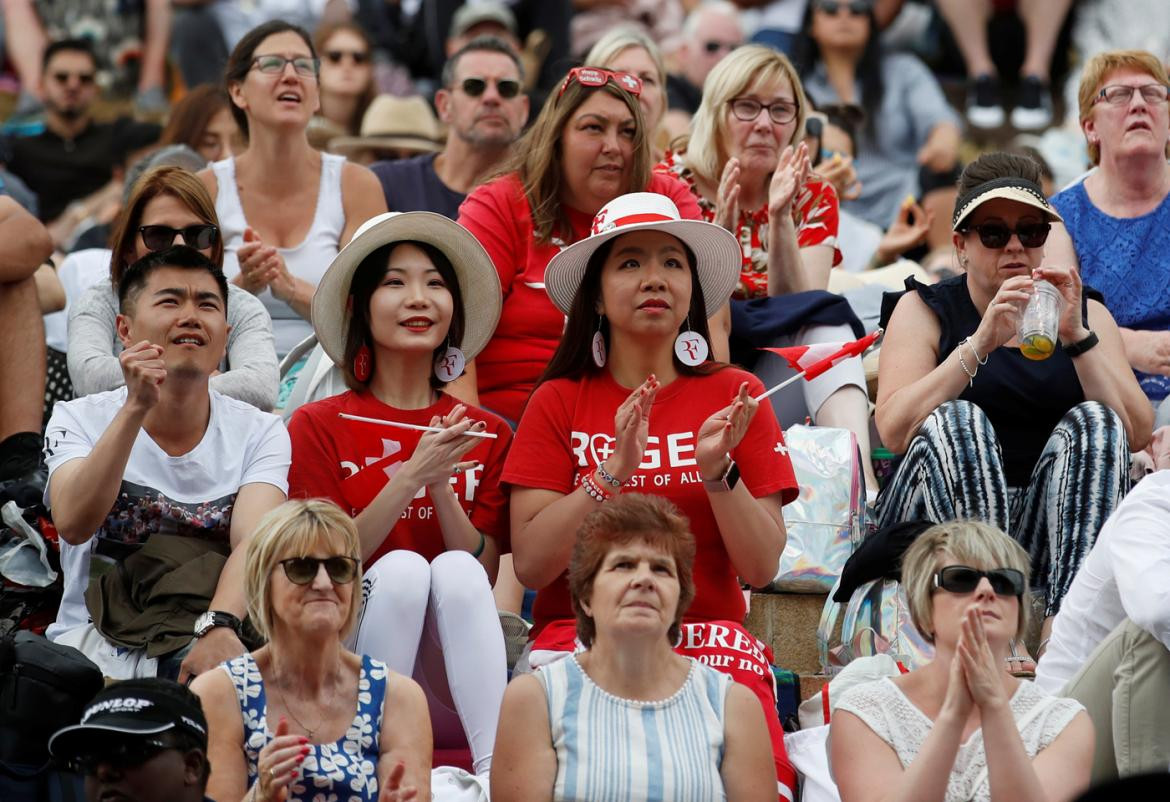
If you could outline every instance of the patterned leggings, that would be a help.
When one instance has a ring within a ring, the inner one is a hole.
[[[971,402],[958,400],[944,403],[927,418],[891,480],[878,498],[878,523],[881,528],[903,520],[922,519],[939,522],[969,518],[988,522],[1011,534],[1030,555],[1032,586],[1046,589],[1046,617],[1055,615],[1079,566],[1091,548],[1104,521],[1111,514],[1129,488],[1128,470],[1129,452],[1123,424],[1116,414],[1100,402],[1083,402],[1068,411],[1050,435],[1025,489],[1007,487],[998,439],[985,413]]]

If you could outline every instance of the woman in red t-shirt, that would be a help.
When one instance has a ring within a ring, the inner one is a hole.
[[[555,256],[546,272],[546,289],[556,307],[568,315],[565,336],[525,411],[502,477],[512,488],[512,527],[516,575],[537,592],[528,664],[535,667],[565,655],[575,647],[575,624],[565,577],[577,525],[589,511],[624,489],[666,496],[687,515],[697,544],[694,572],[696,594],[684,625],[680,650],[734,676],[756,691],[769,718],[779,779],[791,788],[793,776],[784,754],[766,648],[742,628],[746,608],[738,580],[761,586],[773,578],[786,538],[781,506],[797,496],[797,484],[772,407],[753,400],[764,388],[750,373],[706,360],[707,317],[727,300],[738,277],[738,244],[726,230],[706,222],[682,220],[671,200],[657,194],[636,193],[615,198],[593,219],[593,235]]]
[[[732,304],[710,322],[717,352],[729,336],[753,347],[802,345],[853,340],[861,334],[850,326],[856,322],[846,300],[826,293],[831,269],[843,259],[838,248],[839,202],[833,184],[811,172],[807,146],[801,143],[810,105],[794,68],[783,54],[762,46],[742,46],[715,66],[705,83],[702,103],[695,116],[691,136],[679,152],[668,154],[655,170],[685,180],[697,200],[704,220],[717,223],[735,234],[740,244],[742,265]],[[851,358],[816,379],[801,383],[802,393],[777,394],[772,402],[783,424],[799,423],[810,415],[817,424],[847,428],[855,433],[863,455],[869,454],[869,405],[861,358]],[[785,361],[777,356],[750,352],[754,372],[768,385],[793,373]],[[863,459],[867,487],[876,493],[877,485],[869,459]]]
[[[651,152],[639,102],[642,82],[636,76],[599,69],[574,68],[547,102],[498,178],[472,191],[460,208],[459,223],[465,226],[487,250],[499,274],[503,297],[502,317],[492,338],[455,392],[462,398],[473,400],[513,421],[518,421],[528,398],[557,347],[564,329],[564,315],[550,303],[544,291],[544,268],[563,246],[587,237],[591,220],[601,207],[623,193],[644,190],[670,196],[684,218],[698,219],[700,209],[684,183],[672,176],[653,174]]]
[[[507,672],[503,638],[490,587],[508,534],[507,505],[499,478],[512,432],[503,420],[488,412],[464,405],[442,390],[488,340],[500,313],[499,283],[485,251],[466,230],[443,216],[427,212],[383,214],[367,221],[331,265],[314,295],[312,319],[321,347],[343,371],[351,391],[298,408],[288,425],[294,453],[289,475],[290,497],[327,497],[355,517],[366,567],[355,651],[379,658],[397,672],[416,678],[428,695],[437,750],[470,746],[477,773],[488,769]],[[393,426],[345,416],[393,422]]]

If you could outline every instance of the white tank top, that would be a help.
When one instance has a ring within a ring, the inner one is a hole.
[[[278,248],[291,274],[316,286],[339,251],[339,240],[345,225],[341,186],[341,176],[345,156],[323,153],[320,184],[314,217],[305,239],[293,248]],[[211,164],[217,180],[216,210],[225,248],[223,271],[230,280],[240,272],[236,251],[243,245],[243,234],[248,225],[240,201],[235,175],[234,157]],[[277,356],[281,359],[299,342],[313,332],[311,323],[300,317],[288,304],[275,298],[268,288],[258,295],[272,318]]]

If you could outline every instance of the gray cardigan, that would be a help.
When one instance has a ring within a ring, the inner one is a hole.
[[[271,320],[261,301],[244,289],[229,283],[227,322],[231,327],[227,342],[227,370],[211,378],[210,387],[230,397],[249,403],[264,411],[271,411],[276,403],[279,375]],[[91,287],[69,308],[67,365],[76,396],[81,396],[113,389],[124,385],[124,377],[117,354],[121,349],[116,338],[117,296],[108,278]]]

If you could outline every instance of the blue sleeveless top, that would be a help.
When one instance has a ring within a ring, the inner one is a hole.
[[[359,680],[358,707],[352,723],[344,735],[334,743],[309,744],[310,750],[302,765],[301,776],[290,785],[290,802],[309,802],[317,800],[329,800],[337,802],[376,802],[378,797],[377,767],[380,751],[379,739],[388,671],[384,663],[363,654]],[[266,718],[266,695],[261,673],[252,655],[246,653],[223,664],[235,688],[244,724],[244,747],[247,763],[249,788],[257,778],[257,762],[261,749],[276,736],[268,728]]]
[[[1090,284],[1103,293],[1106,306],[1119,325],[1130,329],[1164,331],[1170,329],[1170,194],[1152,212],[1136,218],[1115,218],[1104,213],[1093,204],[1081,182],[1055,195],[1050,201],[1063,218],[1076,250],[1084,283]],[[1153,402],[1170,395],[1170,377],[1148,374],[1135,370],[1142,389]]]

